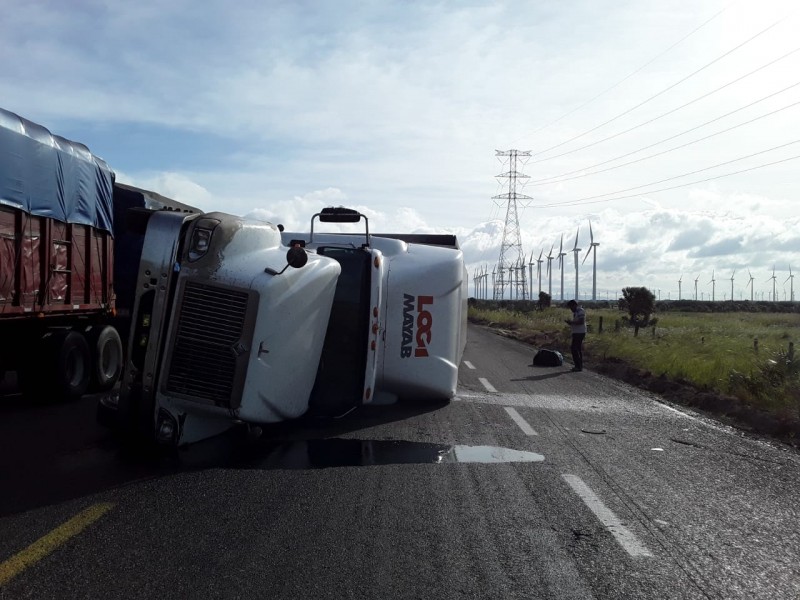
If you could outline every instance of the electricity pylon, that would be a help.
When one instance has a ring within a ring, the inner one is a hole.
[[[520,157],[531,157],[531,151],[521,151],[513,149],[505,151],[496,150],[496,157],[508,157],[508,164],[509,170],[496,176],[499,179],[508,179],[508,192],[492,197],[497,200],[505,200],[504,204],[498,203],[498,206],[506,206],[505,222],[499,257],[497,265],[499,276],[495,281],[493,299],[498,300],[504,298],[507,283],[511,298],[527,299],[527,291],[524,281],[515,281],[510,278],[507,282],[503,273],[509,272],[513,266],[521,263],[524,259],[520,233],[517,203],[521,200],[528,200],[532,198],[517,191],[518,180],[530,178],[517,170]]]

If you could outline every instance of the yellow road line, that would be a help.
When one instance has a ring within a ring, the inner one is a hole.
[[[91,506],[82,511],[23,550],[0,564],[0,587],[30,566],[42,559],[97,520],[114,507],[114,503],[100,503]]]

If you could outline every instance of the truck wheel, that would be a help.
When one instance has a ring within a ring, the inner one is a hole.
[[[121,339],[116,329],[110,325],[104,327],[95,335],[89,338],[92,345],[92,374],[90,387],[91,391],[107,391],[114,387],[121,375],[123,364],[123,351]]]

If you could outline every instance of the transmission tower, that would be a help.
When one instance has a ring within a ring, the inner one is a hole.
[[[518,163],[524,164],[528,160],[520,161],[520,157],[531,157],[531,151],[521,151],[512,149],[505,151],[496,150],[496,155],[505,165],[507,156],[509,170],[496,176],[499,180],[508,179],[507,192],[492,197],[496,200],[505,200],[504,203],[496,203],[501,207],[505,206],[506,214],[503,235],[497,267],[498,276],[494,280],[493,299],[499,300],[504,298],[506,286],[508,286],[510,298],[527,299],[527,290],[524,269],[520,269],[522,277],[511,277],[514,268],[524,262],[524,258],[520,234],[517,204],[518,200],[531,200],[530,196],[522,194],[517,191],[518,180],[530,178],[518,171]]]

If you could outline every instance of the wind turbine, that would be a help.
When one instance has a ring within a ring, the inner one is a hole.
[[[543,251],[543,247],[537,260],[537,277],[539,285],[539,293],[543,292],[542,291],[542,283],[541,279],[542,263],[545,261],[542,259]]]
[[[681,295],[682,273],[681,276],[679,280],[678,281],[679,291],[678,300],[681,300]]]
[[[520,283],[520,257],[518,257],[515,263],[511,266],[510,270],[511,274],[511,286],[512,288],[511,299],[519,299]]]
[[[694,279],[695,289],[695,302],[698,298],[698,286],[699,274],[695,280]]]
[[[591,225],[591,221],[589,221],[590,233],[590,246],[584,259],[582,264],[585,263],[586,258],[588,258],[590,251],[593,255],[593,275],[592,279],[593,283],[592,288],[592,301],[596,300],[596,249],[599,244],[593,241],[593,234]]]
[[[575,298],[577,302],[579,298],[579,263],[578,258],[579,254],[582,249],[578,247],[579,226],[576,232],[575,244],[572,251],[574,256],[575,274]]]
[[[554,244],[553,244],[549,253],[546,258],[548,262],[547,267],[547,272],[549,277],[548,290],[548,295],[552,298],[552,272],[551,265],[553,258],[552,252],[554,248]]]
[[[736,270],[734,268],[734,270],[730,279],[731,283],[731,299],[733,302],[734,298],[734,278]]]
[[[754,288],[753,284],[754,278],[751,273],[749,269],[748,270],[749,280],[747,285],[745,287],[750,286],[751,288],[751,302],[755,301],[754,300]]]
[[[558,255],[559,265],[561,272],[561,291],[560,298],[563,302],[564,298],[564,264],[563,257],[567,255],[563,250],[563,233],[561,237],[559,254]]]
[[[524,253],[519,262],[519,277],[518,286],[521,287],[521,299],[525,300],[527,296],[528,284],[527,279],[526,259]]]
[[[772,277],[768,278],[768,280],[766,281],[772,280],[773,284],[772,301],[775,302],[777,297],[776,294],[776,280],[775,269],[773,266],[773,272]]]
[[[534,262],[533,255],[533,250],[530,256],[528,265],[529,277],[529,287],[528,285],[529,293],[529,298],[533,300],[533,266]]]
[[[789,295],[790,302],[794,302],[793,281],[794,276],[791,270],[791,268],[789,265],[789,276],[785,282],[784,281],[784,286],[787,281],[791,282],[790,283],[790,297]]]
[[[716,300],[715,299],[715,284],[714,271],[712,268],[712,278],[709,283],[713,284],[712,285],[712,301]]]

